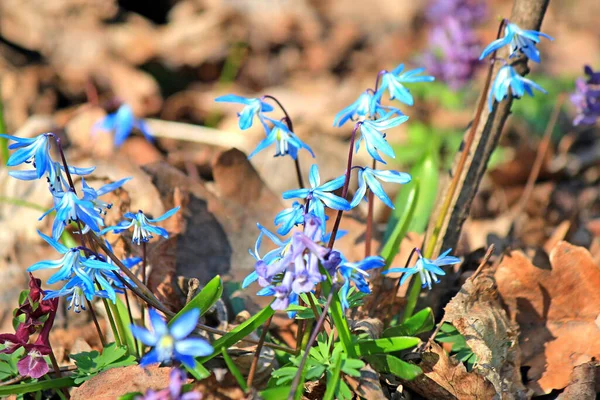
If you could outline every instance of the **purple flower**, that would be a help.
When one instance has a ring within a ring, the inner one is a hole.
[[[29,353],[17,363],[17,368],[21,376],[27,376],[36,379],[40,378],[48,373],[49,367],[44,357],[50,354],[51,351],[49,346],[41,344],[29,344],[24,346]]]
[[[186,393],[182,393],[182,387],[187,379],[185,372],[177,368],[173,368],[170,374],[170,378],[169,387],[159,391],[148,390],[144,396],[136,396],[134,400],[200,400],[202,397],[201,393],[191,391]]]
[[[576,80],[575,87],[576,91],[570,97],[571,101],[577,110],[577,115],[572,123],[575,125],[593,125],[600,117],[600,72],[595,72],[588,66],[584,66],[584,73],[588,76],[587,81],[583,78],[579,78]]]
[[[456,19],[463,24],[475,24],[482,21],[487,16],[487,7],[486,3],[480,0],[435,0],[429,4],[426,14],[427,19],[432,23],[439,23],[449,16]]]

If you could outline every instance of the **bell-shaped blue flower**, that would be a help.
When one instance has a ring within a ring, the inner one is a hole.
[[[67,310],[73,309],[74,312],[78,313],[82,310],[86,310],[85,303],[85,299],[92,301],[94,297],[109,298],[109,294],[103,290],[96,290],[93,285],[90,287],[87,282],[83,280],[80,276],[76,276],[71,279],[59,290],[49,290],[45,292],[44,300],[47,300],[59,297],[66,297],[68,304]]]
[[[53,211],[56,211],[56,216],[53,225],[52,232],[52,236],[56,241],[60,237],[66,226],[72,222],[80,222],[84,224],[85,232],[90,229],[95,232],[100,232],[100,226],[105,225],[103,220],[91,201],[80,199],[77,196],[72,190],[55,194],[55,206],[41,216],[40,220]]]
[[[178,211],[180,207],[175,207],[156,219],[148,219],[141,210],[134,214],[129,212],[124,215],[126,219],[120,222],[115,226],[111,226],[103,229],[101,233],[104,234],[112,230],[116,235],[132,227],[134,228],[132,239],[132,243],[139,245],[143,242],[147,242],[152,238],[154,234],[167,238],[169,237],[168,232],[163,228],[152,225],[154,223],[165,220],[173,215]]]
[[[56,240],[45,235],[38,231],[38,233],[43,239],[63,256],[60,260],[52,261],[41,261],[34,264],[28,268],[28,272],[33,272],[46,269],[57,269],[59,270],[48,279],[48,284],[53,284],[63,280],[69,280],[74,276],[78,276],[90,291],[93,289],[93,280],[85,270],[91,269],[95,270],[116,271],[118,267],[99,260],[88,258],[82,255],[79,248],[68,248]]]
[[[36,178],[39,179],[46,174],[50,174],[54,169],[54,165],[50,155],[50,139],[53,134],[45,133],[33,138],[22,138],[4,134],[0,134],[0,137],[17,142],[9,145],[9,149],[17,149],[9,158],[6,165],[12,167],[25,163],[32,163],[36,172]]]
[[[358,262],[349,262],[344,260],[339,266],[339,271],[344,280],[344,282],[340,289],[340,298],[341,304],[344,310],[349,309],[348,296],[351,282],[353,283],[360,292],[367,294],[371,293],[367,279],[369,275],[366,271],[376,268],[380,268],[384,266],[385,262],[383,258],[379,256],[370,256]]]
[[[256,224],[260,232],[255,244],[254,250],[249,250],[249,253],[256,259],[255,270],[244,279],[242,284],[242,288],[246,288],[252,283],[258,280],[260,285],[264,287],[270,284],[270,279],[279,272],[270,267],[284,257],[290,253],[292,238],[290,238],[283,240],[258,223]],[[263,256],[260,255],[260,248],[262,244],[262,239],[265,235],[267,237],[275,244],[276,248],[270,251]]]
[[[237,103],[245,105],[245,106],[239,114],[238,112],[239,120],[239,125],[240,129],[245,130],[252,126],[254,118],[257,117],[265,129],[266,133],[270,132],[265,122],[263,113],[273,111],[273,106],[257,98],[247,98],[232,94],[222,96],[218,97],[214,100],[217,102],[222,102]]]
[[[311,188],[304,188],[287,191],[283,193],[283,199],[301,198],[311,202],[311,206],[314,206],[314,210],[317,217],[324,221],[325,213],[324,206],[337,210],[342,210],[346,211],[351,208],[350,203],[346,200],[329,192],[331,192],[340,188],[344,185],[345,176],[343,175],[328,182],[322,185],[320,183],[320,177],[317,165],[312,164],[309,175],[309,181]]]
[[[386,90],[389,92],[390,100],[396,99],[410,106],[414,105],[414,99],[409,89],[403,85],[407,83],[430,82],[435,80],[434,76],[423,75],[419,75],[426,69],[420,68],[404,72],[404,64],[401,64],[393,70],[389,72],[383,72],[381,76],[381,84],[376,94],[376,98],[381,98]]]
[[[266,138],[259,143],[256,148],[248,157],[249,159],[261,151],[265,149],[274,143],[276,146],[276,150],[275,157],[289,155],[295,160],[297,157],[298,151],[303,148],[307,150],[314,158],[315,156],[311,148],[300,140],[287,126],[287,125],[279,121],[264,117],[267,120],[273,124],[273,126],[269,131]]]
[[[541,86],[530,80],[525,78],[516,72],[513,67],[509,65],[506,65],[500,68],[491,88],[488,100],[488,104],[490,112],[492,111],[494,98],[499,103],[509,95],[509,89],[515,99],[521,98],[526,93],[533,97],[534,96],[532,88],[544,93],[548,93]]]
[[[51,163],[44,174],[46,177],[50,190],[52,194],[63,192],[67,190],[67,180],[63,174],[65,170],[62,164],[52,160]],[[9,175],[13,178],[26,181],[39,179],[38,176],[37,170],[15,170],[9,171]],[[95,169],[95,167],[81,168],[69,166],[69,174],[74,175],[83,176],[92,173]]]
[[[505,32],[504,37],[496,40],[489,44],[483,51],[480,57],[481,60],[491,54],[495,51],[507,45],[510,45],[510,57],[515,57],[520,51],[529,59],[535,62],[539,63],[540,61],[539,51],[535,45],[540,42],[540,36],[553,41],[553,38],[543,33],[533,30],[524,30],[513,23],[508,23],[505,28]]]
[[[385,155],[391,158],[395,158],[395,154],[392,148],[385,138],[385,133],[384,131],[398,126],[408,120],[408,116],[399,116],[387,119],[371,120],[364,120],[360,126],[361,136],[356,142],[356,152],[359,149],[361,141],[364,139],[367,151],[372,158],[384,164],[387,164],[381,157],[378,152],[380,151]]]
[[[291,207],[284,210],[277,214],[274,220],[274,223],[276,226],[281,225],[276,232],[281,235],[287,235],[291,231],[293,227],[304,223],[305,206],[296,201],[294,201]]]
[[[133,178],[129,177],[104,185],[97,190],[91,187],[86,183],[85,179],[82,178],[82,184],[83,200],[89,201],[93,204],[95,208],[98,213],[106,213],[106,211],[112,207],[112,204],[99,199],[100,196],[102,196],[119,188],[127,182]]]
[[[151,142],[153,141],[153,137],[149,129],[143,119],[136,118],[131,107],[127,104],[123,103],[115,112],[107,114],[104,118],[97,123],[97,127],[103,130],[114,132],[114,143],[116,147],[120,147],[130,135],[133,129],[136,128],[142,133],[147,140]]]
[[[391,200],[387,195],[378,179],[385,182],[405,184],[411,181],[411,177],[410,174],[391,170],[377,170],[367,167],[361,167],[358,172],[358,188],[351,203],[351,207],[356,207],[362,199],[367,199],[365,198],[367,187],[371,190],[373,194],[379,198],[384,204],[393,209],[395,208]]]
[[[451,265],[460,263],[460,259],[456,257],[447,255],[453,250],[449,249],[433,261],[422,256],[421,252],[417,251],[419,258],[414,267],[408,268],[391,268],[384,272],[384,274],[403,272],[404,274],[400,281],[400,285],[404,284],[410,276],[419,273],[421,278],[422,286],[423,288],[427,287],[430,291],[432,287],[432,283],[439,283],[438,275],[445,276],[445,271],[441,269],[442,266]]]
[[[155,309],[150,308],[149,313],[152,326],[152,331],[145,328],[134,325],[130,326],[133,336],[148,346],[154,347],[151,351],[144,355],[140,361],[140,365],[143,367],[156,363],[178,361],[190,368],[194,368],[194,358],[210,355],[213,351],[213,347],[205,340],[201,338],[191,338],[187,337],[194,331],[200,316],[200,311],[195,308],[183,314],[174,321],[168,326]]]
[[[343,125],[349,120],[355,121],[356,120],[362,120],[367,118],[375,113],[373,105],[377,103],[373,101],[374,94],[370,89],[360,94],[357,100],[336,114],[333,125],[340,128]]]

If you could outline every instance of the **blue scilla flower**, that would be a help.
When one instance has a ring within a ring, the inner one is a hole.
[[[386,182],[402,184],[410,183],[411,179],[410,174],[391,170],[377,170],[367,167],[363,167],[358,170],[358,182],[359,186],[351,203],[351,207],[356,207],[365,197],[367,186],[384,204],[393,209],[395,208],[391,200],[384,191],[383,186],[379,183],[377,179]]]
[[[383,258],[379,256],[370,256],[360,261],[352,263],[344,260],[339,266],[340,275],[344,278],[344,282],[340,289],[340,296],[341,304],[344,310],[349,309],[348,296],[350,285],[352,282],[360,292],[367,294],[371,293],[367,279],[369,275],[366,271],[376,268],[380,268],[384,266],[385,262]]]
[[[438,275],[444,276],[446,272],[441,269],[442,266],[451,265],[460,263],[460,259],[456,257],[447,255],[453,250],[449,249],[433,261],[422,256],[421,252],[417,250],[419,259],[417,261],[414,267],[408,268],[391,268],[384,272],[384,274],[401,272],[404,273],[400,281],[400,285],[404,284],[410,276],[419,272],[423,288],[428,287],[431,291],[432,282],[439,283]]]
[[[307,150],[314,158],[315,156],[311,148],[300,140],[287,126],[287,125],[279,121],[264,117],[267,120],[273,124],[273,126],[268,132],[267,137],[260,142],[252,153],[247,157],[250,158],[271,145],[275,142],[276,148],[275,157],[289,155],[295,160],[297,157],[298,151],[303,148]]]
[[[56,241],[60,237],[66,226],[72,222],[82,222],[85,226],[84,232],[91,230],[95,232],[100,232],[100,226],[104,226],[104,222],[100,215],[95,208],[94,204],[90,201],[79,199],[71,189],[65,192],[55,194],[55,206],[50,209],[39,218],[41,220],[52,211],[56,211],[56,216],[53,225],[52,232],[52,236]]]
[[[301,198],[311,202],[311,207],[314,207],[314,211],[317,217],[324,221],[325,213],[324,206],[337,210],[342,210],[346,211],[351,208],[350,203],[346,200],[329,192],[331,192],[340,188],[344,185],[345,176],[343,175],[328,182],[322,185],[320,183],[320,178],[318,166],[314,164],[311,167],[309,175],[309,181],[311,188],[304,188],[287,191],[283,193],[283,199]]]
[[[6,165],[12,167],[25,163],[32,163],[36,172],[36,178],[39,179],[46,174],[54,170],[54,165],[50,153],[50,139],[53,135],[49,133],[45,133],[33,138],[22,138],[4,134],[0,134],[0,137],[17,142],[9,145],[9,149],[17,149],[9,158]]]
[[[263,113],[273,111],[273,106],[257,98],[247,98],[232,94],[227,95],[221,96],[215,99],[216,102],[226,102],[243,104],[245,106],[239,114],[238,112],[239,120],[239,125],[240,129],[245,130],[251,127],[255,116],[259,118],[259,120],[267,132],[270,132],[265,122]]]
[[[398,126],[408,120],[408,116],[398,116],[393,118],[385,118],[373,121],[371,120],[364,120],[360,126],[361,136],[356,142],[356,152],[359,149],[361,141],[364,139],[367,151],[372,158],[384,164],[386,164],[377,151],[381,151],[385,155],[391,158],[395,158],[395,154],[392,148],[385,138],[385,133],[384,131]]]
[[[95,208],[98,213],[106,213],[106,210],[111,208],[112,204],[99,199],[99,197],[104,195],[117,189],[124,185],[127,182],[133,178],[129,177],[104,185],[97,190],[91,187],[86,183],[85,179],[82,178],[82,184],[83,200],[89,201],[93,204]]]
[[[130,135],[133,129],[136,128],[142,133],[147,140],[151,142],[153,141],[153,137],[149,129],[143,119],[136,118],[131,107],[127,104],[123,103],[115,112],[109,113],[95,125],[100,129],[114,132],[114,143],[116,147],[120,147]]]
[[[490,112],[492,111],[494,98],[499,102],[506,98],[511,90],[512,96],[516,98],[521,98],[526,93],[533,97],[533,88],[543,93],[547,93],[546,90],[531,80],[525,78],[516,72],[513,67],[509,65],[504,65],[498,72],[491,88],[488,100],[488,104]]]
[[[92,301],[94,297],[109,298],[107,291],[95,289],[93,285],[90,287],[87,282],[77,275],[72,278],[59,290],[49,290],[45,292],[44,300],[47,300],[59,297],[66,297],[68,304],[67,310],[73,309],[74,312],[78,313],[82,310],[86,310],[85,305],[85,299]]]
[[[61,163],[51,160],[46,171],[43,176],[45,175],[51,191],[52,193],[63,192],[67,190],[67,181],[62,173],[65,171],[64,167]],[[26,181],[39,179],[38,176],[37,170],[16,170],[12,171],[9,171],[9,175],[13,178]],[[71,175],[83,176],[92,173],[95,169],[95,167],[81,168],[70,166],[68,168]]]
[[[190,368],[194,368],[194,357],[199,357],[212,354],[213,348],[206,340],[199,338],[188,338],[197,325],[200,314],[199,309],[195,308],[179,316],[169,327],[166,323],[160,316],[156,310],[150,308],[149,313],[152,326],[152,331],[145,328],[134,325],[130,326],[133,335],[143,343],[154,348],[143,357],[140,361],[140,365],[143,367],[153,364],[163,362],[178,361]]]
[[[79,248],[68,248],[56,240],[45,235],[39,231],[37,232],[43,239],[63,256],[60,260],[52,261],[41,261],[34,264],[28,268],[28,272],[33,272],[46,269],[57,269],[59,270],[48,279],[48,284],[53,284],[63,280],[68,280],[77,275],[88,289],[93,290],[93,280],[87,272],[89,270],[94,270],[115,271],[117,267],[102,261],[86,257],[82,255]]]
[[[116,235],[132,227],[134,228],[132,239],[132,243],[139,245],[143,242],[147,242],[156,234],[165,238],[169,237],[168,232],[163,228],[152,225],[154,223],[165,220],[173,215],[178,211],[180,207],[175,207],[156,219],[148,219],[141,210],[134,214],[129,212],[124,215],[126,219],[120,222],[116,226],[112,226],[102,229],[102,235],[112,230]]]
[[[277,233],[281,235],[287,235],[291,231],[293,227],[301,224],[304,222],[305,206],[296,201],[294,201],[291,207],[284,210],[277,214],[274,220],[274,224],[277,226],[282,225],[278,228]]]
[[[504,37],[496,40],[489,44],[483,51],[480,57],[481,60],[502,47],[509,45],[510,47],[510,57],[515,57],[520,51],[529,59],[535,62],[539,63],[540,61],[539,51],[535,45],[540,42],[540,37],[543,37],[552,40],[554,39],[550,36],[535,30],[524,30],[513,23],[508,23],[505,28],[505,33]]]
[[[357,100],[342,110],[335,116],[333,126],[340,127],[343,125],[349,120],[363,120],[369,117],[375,113],[374,106],[375,102],[373,101],[374,97],[373,91],[368,90],[360,94]]]
[[[274,274],[268,267],[275,263],[284,257],[289,253],[291,248],[292,238],[290,238],[283,240],[258,223],[256,224],[260,232],[255,244],[254,250],[249,250],[249,253],[254,257],[257,262],[255,264],[255,270],[246,277],[242,283],[242,288],[245,288],[254,282],[258,280],[260,285],[264,287],[270,284],[270,279]],[[265,235],[267,237],[275,244],[276,248],[270,251],[263,256],[260,255],[260,248],[262,244],[262,240]]]
[[[376,94],[376,98],[381,98],[386,90],[387,90],[390,96],[390,100],[396,99],[410,106],[414,105],[414,99],[409,89],[403,85],[407,83],[430,82],[435,80],[434,76],[420,75],[425,69],[423,68],[419,68],[409,71],[404,72],[404,64],[401,64],[389,72],[386,71],[381,74],[381,84]]]

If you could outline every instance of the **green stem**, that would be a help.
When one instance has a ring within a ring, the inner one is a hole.
[[[2,164],[6,164],[9,158],[8,139],[4,138],[0,138],[0,155],[2,159]],[[4,114],[3,100],[1,96],[2,91],[0,85],[0,133],[5,134],[7,133],[7,128],[5,123]]]
[[[29,202],[26,201],[21,199],[10,197],[0,196],[0,203],[12,204],[13,205],[20,206],[44,212],[47,211],[47,208],[37,204]]]
[[[107,300],[103,298],[102,300],[104,305],[111,328],[116,343],[119,347],[123,346],[123,344],[112,313]]]

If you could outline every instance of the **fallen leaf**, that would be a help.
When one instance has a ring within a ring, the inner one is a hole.
[[[504,257],[495,274],[500,294],[507,307],[511,320],[516,321],[520,327],[519,343],[522,353],[521,365],[529,367],[527,377],[529,382],[527,386],[539,394],[549,393],[553,389],[563,389],[569,382],[569,372],[577,365],[590,361],[593,357],[600,358],[600,328],[594,323],[600,311],[600,269],[586,249],[561,241],[551,251],[548,262],[538,257],[534,264],[521,251],[515,251]]]
[[[597,380],[597,375],[599,377],[600,369],[597,361],[590,361],[590,362],[579,365],[574,368],[570,378],[570,382],[566,389],[556,398],[559,400],[593,400],[597,398],[596,394],[597,392],[596,387],[599,382]]]

